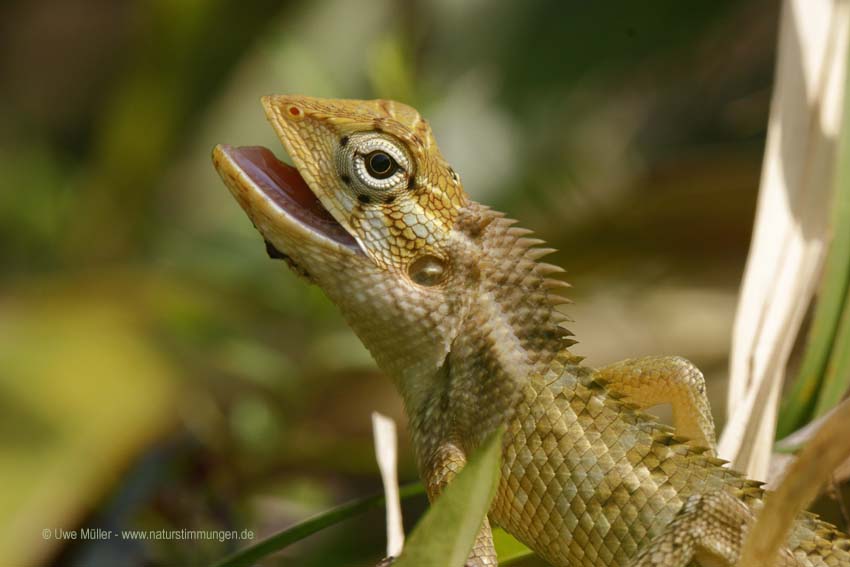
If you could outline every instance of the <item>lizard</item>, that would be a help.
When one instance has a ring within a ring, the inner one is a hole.
[[[490,522],[503,528],[553,566],[735,566],[747,531],[762,502],[762,485],[730,469],[715,454],[714,427],[702,373],[683,357],[650,356],[590,369],[571,349],[575,343],[560,305],[567,302],[561,269],[542,260],[551,250],[508,217],[468,198],[459,175],[441,155],[428,122],[413,108],[395,101],[326,99],[297,95],[272,95],[261,98],[266,116],[295,166],[286,165],[267,148],[217,145],[211,157],[220,176],[265,241],[268,252],[324,291],[399,391],[405,407],[418,466],[429,498],[433,501],[463,467],[469,454],[495,429],[504,427],[500,483],[469,555],[467,567],[497,565]],[[775,565],[850,566],[850,539],[834,527],[809,514],[799,517]],[[643,410],[660,403],[672,404],[673,426],[663,425]]]

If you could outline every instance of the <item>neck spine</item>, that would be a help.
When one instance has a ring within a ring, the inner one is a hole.
[[[482,313],[480,324],[493,322],[502,327],[501,333],[512,337],[533,371],[542,373],[574,344],[573,335],[565,326],[571,320],[557,308],[571,302],[562,294],[571,286],[562,279],[565,272],[558,266],[540,261],[544,257],[552,253],[556,249],[541,247],[544,241],[531,237],[532,231],[514,226],[516,221],[477,203],[469,203],[458,218],[457,229],[470,239],[476,251],[480,302],[473,299],[468,320],[476,317],[476,308]],[[568,359],[577,364],[582,358],[569,355]]]
[[[513,226],[516,221],[471,201],[459,214],[455,226],[459,239],[472,254],[458,254],[458,258],[472,258],[463,270],[471,275],[468,309],[443,364],[431,379],[418,382],[428,385],[426,391],[412,391],[402,388],[412,427],[417,436],[443,428],[438,437],[454,439],[467,451],[471,451],[490,432],[509,419],[527,384],[535,377],[544,378],[552,372],[559,376],[567,366],[579,366],[581,359],[567,350],[575,343],[564,324],[570,320],[556,308],[570,301],[560,294],[570,285],[557,278],[564,270],[539,260],[555,250],[538,247],[543,241],[529,237],[531,231]]]

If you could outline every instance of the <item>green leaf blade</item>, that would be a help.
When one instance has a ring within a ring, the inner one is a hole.
[[[512,536],[500,528],[493,528],[493,538],[498,560],[500,566],[506,566],[534,554],[531,550]]]
[[[462,567],[465,563],[481,525],[486,515],[498,484],[502,439],[502,430],[490,435],[471,457],[466,465],[435,502],[411,534],[399,559],[394,563],[394,567]]]
[[[238,551],[217,563],[214,567],[249,567],[261,560],[315,533],[361,514],[371,509],[384,507],[385,499],[382,494],[348,502],[312,517]],[[424,488],[421,483],[417,482],[400,487],[399,493],[400,498],[404,499],[424,493]]]

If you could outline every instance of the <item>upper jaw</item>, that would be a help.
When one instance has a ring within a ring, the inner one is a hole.
[[[350,233],[325,209],[312,188],[302,176],[303,167],[291,145],[293,132],[288,132],[276,110],[283,108],[288,97],[263,97],[263,103],[269,119],[287,150],[296,162],[297,169],[278,160],[270,150],[262,147],[236,147],[220,144],[213,149],[212,160],[219,175],[265,239],[288,256],[296,255],[296,249],[304,245],[317,245],[341,254],[363,254],[361,247]],[[283,99],[284,105],[279,104]]]

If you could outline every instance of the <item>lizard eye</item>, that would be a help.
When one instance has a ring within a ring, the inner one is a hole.
[[[366,168],[368,173],[373,177],[377,179],[385,179],[391,176],[399,166],[386,152],[378,150],[371,153],[365,157]]]
[[[395,139],[383,133],[365,132],[350,135],[345,145],[341,147],[338,155],[340,171],[356,182],[353,187],[360,194],[368,194],[378,192],[383,195],[404,189],[412,172],[412,164],[407,152]]]

